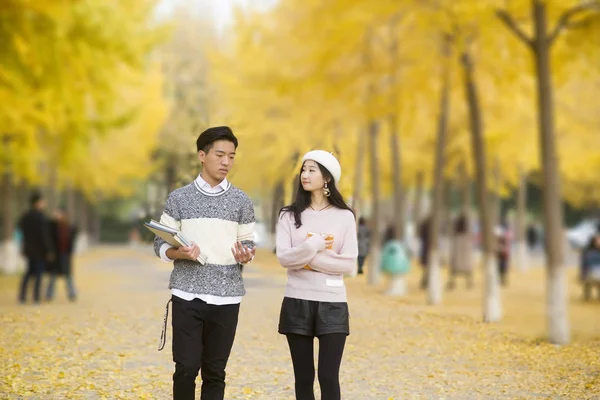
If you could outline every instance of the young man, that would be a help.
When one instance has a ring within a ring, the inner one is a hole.
[[[25,304],[28,284],[31,278],[35,279],[34,294],[34,302],[39,304],[42,276],[46,269],[48,262],[52,262],[54,257],[50,235],[48,220],[44,212],[46,203],[41,194],[36,192],[31,195],[30,203],[31,207],[29,211],[22,216],[18,224],[23,236],[23,243],[22,252],[27,260],[27,268],[20,285],[19,301]]]
[[[202,379],[201,400],[220,400],[224,398],[225,380],[225,370],[234,339],[242,297],[245,293],[240,267],[254,258],[255,251],[253,237],[255,221],[253,204],[246,194],[231,185],[226,178],[233,165],[238,141],[229,127],[214,127],[206,130],[197,138],[197,149],[202,171],[195,181],[169,194],[160,222],[179,230],[195,244],[191,246],[174,248],[157,237],[154,245],[156,253],[162,260],[175,263],[168,285],[172,292],[172,319],[173,335],[172,350],[175,367],[173,378],[173,395],[175,400],[193,400],[195,395],[195,380],[200,369]]]

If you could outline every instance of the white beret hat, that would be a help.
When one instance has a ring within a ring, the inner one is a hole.
[[[331,174],[337,185],[341,177],[341,166],[339,162],[333,154],[329,152],[322,150],[313,150],[305,154],[302,159],[302,164],[307,160],[311,160],[316,162],[320,164],[328,170]]]

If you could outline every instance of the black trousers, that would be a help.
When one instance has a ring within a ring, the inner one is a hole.
[[[22,304],[26,301],[27,293],[30,279],[34,279],[34,296],[33,298],[34,302],[39,303],[40,299],[41,283],[43,274],[46,268],[46,261],[42,258],[27,258],[27,268],[25,273],[22,278],[20,286],[19,296],[19,300]]]
[[[173,376],[173,400],[195,400],[195,380],[200,370],[202,379],[201,400],[223,400],[225,387],[225,370],[234,340],[237,326],[240,305],[211,305],[199,299],[187,301],[172,295],[172,320],[173,334],[172,351],[175,364],[175,372]]]
[[[347,335],[344,333],[333,333],[319,336],[318,375],[319,384],[321,389],[321,400],[341,400],[341,392],[339,380],[339,372]],[[295,388],[296,400],[315,400],[313,388],[315,374],[315,370],[313,357],[314,351],[314,337],[310,336],[295,334],[286,334],[292,359],[295,379]]]
[[[358,273],[361,274],[363,273],[363,268],[366,258],[366,256],[360,256],[360,254],[357,258],[358,266]]]

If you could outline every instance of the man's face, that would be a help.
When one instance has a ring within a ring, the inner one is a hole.
[[[225,140],[219,140],[212,143],[212,148],[206,153],[201,150],[198,154],[200,160],[203,164],[202,174],[216,181],[221,181],[226,178],[226,177],[233,166],[235,157],[235,147],[232,142]]]
[[[45,199],[39,199],[35,204],[35,208],[39,210],[44,210],[46,207],[46,203]]]

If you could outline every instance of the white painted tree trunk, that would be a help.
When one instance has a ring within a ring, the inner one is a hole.
[[[6,240],[0,244],[0,262],[1,272],[8,275],[17,273],[21,268],[22,264],[17,243],[13,240]]]
[[[378,284],[380,279],[380,271],[379,267],[380,259],[380,248],[377,244],[373,244],[370,249],[368,260],[367,279],[368,283],[372,285]]]
[[[440,255],[439,250],[432,249],[430,255],[429,265],[428,270],[428,278],[427,299],[428,305],[436,305],[441,303],[442,297],[442,284],[440,264]]]
[[[404,296],[406,293],[406,280],[404,274],[398,274],[391,277],[390,286],[387,291],[385,295],[392,296]]]
[[[87,251],[89,247],[89,236],[87,232],[82,232],[77,235],[75,246],[75,253],[78,254]]]
[[[567,303],[567,288],[565,272],[565,268],[561,266],[549,271],[547,282],[547,296],[548,310],[547,319],[549,335],[549,339],[551,343],[561,345],[570,343],[570,326],[568,316]]]
[[[501,320],[502,316],[502,309],[499,276],[495,257],[491,254],[487,254],[483,256],[484,264],[485,283],[484,290],[484,303],[483,307],[484,313],[483,318],[484,322],[496,322]]]
[[[518,269],[522,272],[526,272],[529,268],[529,261],[527,243],[523,240],[516,243],[516,261]]]

